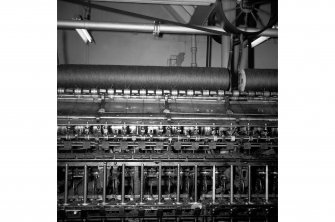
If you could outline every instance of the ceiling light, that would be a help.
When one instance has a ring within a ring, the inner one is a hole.
[[[253,48],[262,43],[268,40],[270,37],[264,36],[262,36],[258,38],[251,43],[251,48]]]
[[[93,41],[93,38],[92,37],[86,29],[76,29],[77,32],[80,36],[84,42],[85,44],[90,43],[94,42]]]

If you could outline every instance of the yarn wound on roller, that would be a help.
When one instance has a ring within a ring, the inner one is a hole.
[[[102,88],[135,89],[170,89],[185,90],[189,89],[198,90],[228,90],[230,85],[230,77],[228,69],[224,68],[186,67],[173,67],[151,66],[131,66],[109,65],[59,65],[57,68],[57,81],[58,87],[73,88]]]
[[[238,87],[239,91],[243,92],[244,91],[268,91],[277,92],[278,90],[278,70],[276,69],[243,69],[239,72],[238,77]]]

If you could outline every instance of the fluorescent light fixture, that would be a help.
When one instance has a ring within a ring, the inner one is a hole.
[[[262,36],[258,38],[251,43],[251,48],[253,48],[262,43],[268,40],[270,37]]]
[[[80,36],[84,42],[85,44],[90,43],[94,42],[93,41],[93,38],[92,37],[86,29],[76,29],[77,32]]]

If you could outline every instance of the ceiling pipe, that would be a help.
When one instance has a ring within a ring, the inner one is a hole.
[[[57,20],[57,29],[85,29],[95,31],[106,31],[129,32],[145,33],[164,34],[175,34],[198,35],[217,35],[217,34],[185,27],[175,25],[165,24],[161,24],[155,23],[157,24],[123,23],[102,22],[84,21],[62,20]],[[278,29],[267,29],[259,35],[261,36],[278,37]],[[216,31],[225,32],[222,28],[214,26],[198,26],[200,27]],[[253,28],[248,28],[244,29],[252,32],[256,30]]]
[[[168,0],[170,1],[164,0],[89,0],[92,2],[106,2],[113,3],[111,2],[122,3],[130,3],[149,4],[154,4],[173,5],[204,5],[206,6],[215,3],[215,0]]]

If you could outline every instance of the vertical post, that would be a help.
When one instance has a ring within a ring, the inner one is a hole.
[[[83,205],[87,205],[87,165],[85,165],[84,168],[84,185],[83,200]]]
[[[230,47],[230,36],[222,35],[221,38],[221,67],[226,68],[228,68],[229,59]]]
[[[133,177],[134,185],[133,183],[134,195],[135,197],[140,194],[140,188],[139,184],[140,186],[139,171],[140,167],[139,166],[135,166],[134,169],[134,179]]]
[[[141,168],[141,172],[140,187],[140,204],[144,204],[143,200],[144,186],[144,165],[142,162]]]
[[[68,164],[66,164],[65,167],[65,182],[64,187],[65,185],[64,196],[64,205],[68,205],[68,201],[67,203],[68,199]]]
[[[160,163],[159,168],[158,183],[158,204],[159,204],[163,203],[161,202],[162,196],[162,167]]]
[[[232,164],[230,168],[231,168],[230,183],[230,203],[232,204],[233,202],[234,192],[233,188],[234,182],[233,168],[234,170],[233,165]]]
[[[176,196],[177,194],[176,200],[177,198],[177,204],[180,203],[180,164],[178,164],[177,167],[177,192]]]
[[[102,204],[106,204],[106,192],[107,176],[107,163],[104,163],[103,170],[103,191],[102,202],[103,200]]]
[[[206,67],[211,67],[211,62],[212,46],[212,38],[211,36],[207,36],[207,43],[206,58]]]
[[[266,165],[266,169],[265,180],[265,200],[267,204],[268,202],[269,196],[268,198],[269,190],[268,188],[269,184],[269,180],[268,176],[269,172],[268,173],[269,169],[268,171],[268,165]]]
[[[196,39],[196,35],[192,35],[191,44],[191,67],[197,67],[196,55],[197,51]]]
[[[121,197],[121,204],[125,204],[125,164],[122,164],[122,182]]]
[[[196,204],[198,198],[197,197],[197,179],[198,181],[197,177],[198,167],[196,164],[194,167],[194,200]]]
[[[216,185],[216,175],[215,173],[216,167],[217,166],[213,165],[213,169],[212,184],[212,200],[214,205],[215,201],[215,197]]]
[[[248,200],[250,204],[251,202],[251,165],[249,165],[248,168]]]

